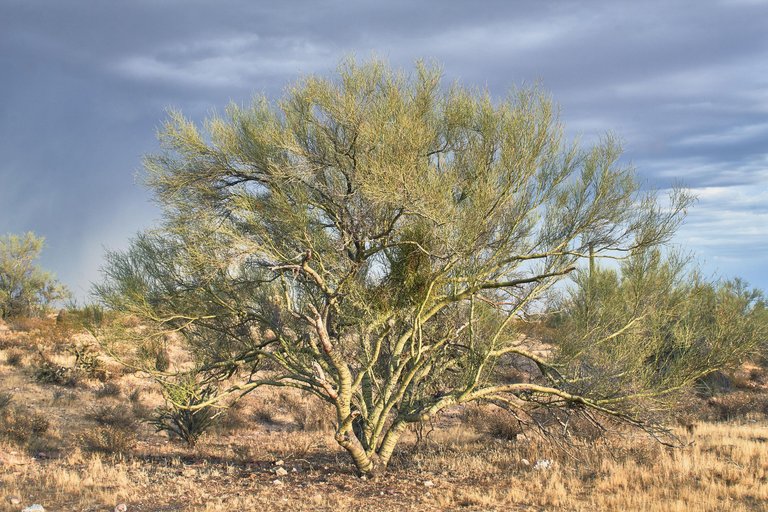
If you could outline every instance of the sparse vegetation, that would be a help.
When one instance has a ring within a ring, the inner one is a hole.
[[[48,311],[67,291],[34,264],[44,242],[32,234],[0,238],[0,404],[0,511],[28,496],[62,510],[111,509],[117,500],[130,500],[129,510],[427,510],[756,510],[768,503],[768,344],[768,305],[764,296],[738,279],[709,282],[666,246],[692,199],[678,190],[665,201],[641,190],[611,136],[586,149],[564,143],[554,103],[537,89],[517,91],[503,103],[463,87],[441,88],[438,69],[420,65],[411,77],[380,64],[347,61],[337,81],[311,77],[294,86],[276,107],[263,100],[208,121],[205,134],[176,112],[160,134],[166,152],[147,158],[148,182],[165,209],[162,227],[139,235],[127,252],[109,254],[105,282],[97,288],[103,304]]]
[[[328,406],[288,390],[272,393],[262,389],[240,400],[207,440],[192,452],[177,443],[170,443],[135,419],[134,408],[143,410],[163,401],[160,387],[127,372],[113,377],[124,393],[101,398],[99,404],[84,408],[82,404],[100,389],[95,382],[73,389],[36,384],[26,369],[2,365],[2,383],[16,391],[0,393],[0,457],[0,496],[27,496],[53,510],[108,509],[122,501],[137,509],[209,510],[276,507],[294,510],[397,511],[417,507],[424,511],[534,509],[683,511],[692,502],[704,510],[754,510],[767,498],[768,462],[763,446],[768,435],[768,411],[760,410],[767,394],[764,385],[708,395],[689,394],[684,414],[697,414],[676,433],[691,444],[671,449],[639,436],[615,423],[598,437],[591,436],[587,425],[576,425],[570,417],[569,436],[556,440],[539,435],[535,427],[519,424],[510,413],[494,406],[473,405],[462,408],[461,417],[448,414],[434,418],[421,433],[408,429],[385,474],[374,482],[359,479],[335,442],[324,442],[314,431],[312,418],[327,418],[320,409]],[[31,358],[37,345],[29,345],[26,332],[5,334],[5,344]],[[733,383],[760,377],[762,368],[750,364],[727,375]],[[724,422],[718,404],[732,401]],[[276,468],[285,468],[289,474],[277,477],[283,484],[274,484]],[[542,460],[552,462],[548,469],[533,469]],[[62,346],[70,365],[75,357]]]

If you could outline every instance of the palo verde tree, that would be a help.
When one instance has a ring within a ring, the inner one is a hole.
[[[165,213],[162,226],[138,236],[128,251],[109,254],[104,281],[96,290],[106,305],[144,318],[150,326],[143,337],[179,332],[197,362],[195,371],[207,381],[226,381],[223,392],[244,394],[263,385],[295,387],[333,404],[336,423],[335,439],[348,452],[361,474],[385,468],[405,427],[459,404],[489,399],[515,407],[533,401],[554,406],[578,406],[621,416],[620,400],[585,387],[580,394],[556,368],[521,343],[517,319],[591,254],[596,258],[657,247],[670,239],[690,199],[676,191],[661,208],[654,194],[641,192],[631,169],[619,163],[620,147],[610,136],[587,150],[565,142],[553,103],[537,89],[515,91],[504,102],[458,85],[442,86],[438,69],[418,64],[412,76],[390,70],[385,64],[344,62],[336,80],[310,76],[290,88],[276,106],[261,98],[248,107],[229,106],[226,116],[209,118],[203,130],[174,112],[159,135],[165,151],[146,158],[147,182]],[[511,383],[497,380],[497,370],[509,357],[524,358],[540,369],[539,380]]]
[[[22,236],[10,234],[0,238],[0,318],[30,315],[42,313],[53,301],[66,299],[70,294],[65,287],[56,281],[52,274],[41,269],[35,262],[39,257],[44,244],[44,238],[36,236],[29,232]]]

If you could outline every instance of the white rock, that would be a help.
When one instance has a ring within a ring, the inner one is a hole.
[[[21,503],[21,499],[20,498],[15,496],[11,496],[10,498],[9,496],[9,502],[13,505],[18,505]]]
[[[114,512],[126,512],[128,509],[127,505],[125,503],[121,503],[117,505],[116,505],[114,509]]]
[[[284,465],[284,461],[283,460],[279,460],[274,463],[275,466],[282,466]]]
[[[424,481],[423,484],[424,486],[430,488],[434,486],[434,483],[430,480],[426,480],[428,481]]]
[[[34,504],[30,506],[23,509],[22,512],[45,512],[45,510],[43,506],[39,504]]]
[[[530,466],[530,461],[524,458],[520,461],[522,465],[529,466]]]
[[[538,470],[544,470],[549,469],[552,465],[552,461],[547,459],[540,459],[534,464],[533,469]]]
[[[274,485],[279,486],[283,485],[283,483],[280,479],[276,479],[272,481],[273,486]]]
[[[281,467],[279,467],[275,472],[276,475],[279,476],[286,476],[288,473],[289,472],[285,469]]]

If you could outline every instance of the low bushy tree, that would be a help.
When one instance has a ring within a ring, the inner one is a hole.
[[[661,206],[652,192],[641,192],[632,169],[620,163],[620,147],[610,135],[589,149],[566,143],[552,101],[536,89],[515,91],[504,102],[457,85],[442,86],[438,69],[419,64],[412,76],[390,70],[385,64],[344,62],[336,80],[310,76],[291,87],[278,105],[259,98],[249,107],[230,106],[225,117],[208,119],[203,130],[174,112],[160,134],[164,152],[146,158],[147,181],[165,212],[162,226],[138,236],[126,252],[109,253],[104,282],[96,289],[105,304],[145,320],[140,336],[161,338],[171,332],[180,333],[205,380],[228,382],[225,392],[244,394],[260,386],[290,386],[318,396],[334,407],[337,442],[348,452],[361,474],[385,468],[404,429],[459,404],[487,400],[515,408],[534,403],[555,407],[579,407],[629,419],[622,405],[646,391],[646,380],[629,389],[579,385],[580,375],[561,370],[527,345],[520,331],[520,316],[538,303],[554,285],[573,272],[582,259],[644,252],[668,242],[691,199],[677,190]],[[499,370],[512,358],[527,360],[539,376],[523,381],[499,380]],[[689,379],[687,365],[669,367],[687,375],[653,383],[648,392],[663,393],[665,387]],[[645,344],[640,335],[627,343]],[[194,406],[204,408],[218,397]]]
[[[768,334],[768,312],[762,292],[751,289],[740,279],[709,283],[692,270],[687,259],[655,249],[635,252],[615,269],[595,267],[575,273],[575,283],[553,317],[555,329],[549,333],[549,339],[556,348],[553,363],[562,373],[563,381],[571,393],[603,396],[603,404],[622,403],[625,412],[641,418],[655,411],[662,413],[669,411],[682,391],[716,371],[731,369],[747,358],[756,356]]]
[[[29,232],[22,236],[11,234],[0,237],[0,318],[7,318],[17,316],[28,316],[42,313],[54,301],[66,299],[69,295],[67,289],[57,281],[52,274],[41,269],[35,262],[39,257],[44,245],[44,239]]]

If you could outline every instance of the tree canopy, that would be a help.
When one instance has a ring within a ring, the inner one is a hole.
[[[67,298],[69,294],[65,287],[56,281],[52,274],[41,269],[35,262],[39,257],[44,245],[44,239],[29,232],[22,236],[10,234],[0,238],[0,318],[5,318],[43,313],[48,305],[55,301]]]
[[[620,162],[620,145],[609,135],[587,149],[565,141],[553,100],[537,89],[514,90],[507,99],[497,101],[484,92],[442,83],[439,69],[419,64],[412,74],[391,70],[385,63],[345,61],[334,79],[310,76],[291,86],[277,104],[260,97],[247,107],[231,105],[225,115],[209,118],[202,129],[174,111],[160,133],[163,152],[146,157],[147,183],[165,212],[162,226],[137,236],[128,251],[110,253],[99,295],[108,306],[143,317],[152,328],[141,335],[148,340],[178,331],[197,360],[195,371],[205,379],[226,383],[222,392],[244,394],[262,385],[297,387],[334,405],[337,439],[363,474],[385,467],[404,428],[456,405],[485,399],[515,409],[530,403],[589,409],[628,418],[620,398],[666,391],[663,384],[616,389],[583,385],[583,376],[567,370],[613,341],[635,346],[645,340],[620,336],[631,315],[607,325],[579,355],[572,341],[567,362],[549,361],[531,348],[521,329],[527,311],[543,311],[546,292],[578,268],[581,260],[645,255],[669,241],[691,199],[676,189],[661,205],[654,192],[641,190],[632,168]],[[528,360],[538,371],[529,381],[513,382],[499,378],[499,370],[513,358]],[[674,386],[690,380],[695,372],[681,365]]]

